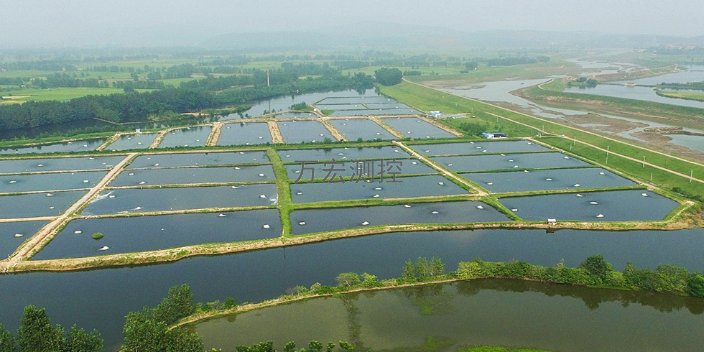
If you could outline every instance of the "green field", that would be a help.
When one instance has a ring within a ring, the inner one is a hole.
[[[98,95],[121,94],[125,92],[121,89],[113,88],[61,88],[39,89],[31,89],[19,90],[2,93],[3,97],[3,101],[0,101],[0,104],[8,104],[29,101],[48,101],[52,100],[65,101],[89,95]],[[150,91],[140,89],[136,91]]]
[[[680,92],[662,91],[658,90],[657,93],[659,95],[672,98],[676,98],[680,99],[700,101],[704,101],[704,92],[698,93],[700,92]]]

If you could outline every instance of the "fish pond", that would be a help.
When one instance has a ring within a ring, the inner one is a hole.
[[[97,255],[146,251],[163,249],[208,243],[237,242],[279,237],[282,229],[279,212],[275,209],[256,210],[232,212],[187,214],[89,219],[79,219],[71,221],[55,238],[36,255],[32,259],[52,259],[93,256]],[[98,232],[105,236],[97,241],[91,235]],[[101,251],[105,245],[109,248]]]
[[[462,174],[462,176],[482,186],[491,192],[521,192],[547,190],[614,187],[632,186],[638,184],[602,168],[578,168],[576,169],[561,169],[535,170],[528,172],[522,171],[502,172],[472,173]]]
[[[190,127],[171,131],[166,134],[158,147],[163,148],[203,146],[205,145],[212,130],[212,126],[200,126],[196,127]]]
[[[276,185],[271,184],[254,185],[199,187],[155,188],[135,189],[118,189],[104,191],[82,211],[83,215],[95,215],[121,213],[165,211],[211,208],[242,207],[247,206],[266,206],[276,204],[278,200]]]
[[[287,122],[278,122],[278,126],[285,143],[289,144],[308,143],[323,142],[326,138],[332,141],[336,140],[325,127],[322,123],[315,121],[289,121]]]
[[[125,158],[124,156],[109,156],[107,157],[81,157],[59,158],[23,159],[18,159],[4,160],[0,161],[0,173],[15,173],[38,172],[61,171],[79,171],[111,169]]]
[[[25,241],[32,236],[48,223],[48,221],[26,221],[22,222],[14,222],[0,223],[0,258],[4,259],[11,254]]]
[[[60,191],[62,192],[33,193],[29,194],[11,195],[0,196],[0,218],[4,219],[55,216],[61,215],[65,211],[74,203],[87,193],[84,191]]]
[[[449,170],[461,172],[472,171],[511,169],[550,168],[566,168],[573,167],[592,166],[590,164],[578,159],[559,153],[554,152],[544,153],[527,153],[495,154],[481,155],[434,157],[433,160]]]
[[[91,139],[89,140],[81,140],[33,146],[29,147],[9,148],[0,148],[0,154],[17,154],[40,153],[51,153],[60,152],[64,153],[73,152],[85,152],[94,150],[105,142],[105,139]]]
[[[476,201],[455,202],[413,203],[411,204],[387,206],[353,207],[326,209],[312,209],[296,210],[291,213],[292,233],[296,235],[318,232],[330,231],[380,225],[438,223],[470,223],[481,222],[510,221],[506,216],[485,203]]]
[[[401,108],[395,109],[374,109],[352,110],[338,110],[333,112],[330,116],[338,117],[345,116],[372,116],[395,115],[417,115],[422,113],[414,109],[408,108],[405,109]],[[439,135],[437,138],[441,138]],[[416,129],[418,127],[413,127]]]
[[[163,154],[155,155],[143,155],[136,158],[128,167],[134,168],[171,167],[200,166],[228,165],[269,163],[266,152],[260,151],[242,152],[226,152],[204,153]]]
[[[0,176],[0,193],[30,192],[37,191],[62,190],[73,189],[82,189],[94,187],[107,173],[102,171],[88,171],[86,172],[46,174],[39,174],[7,175]]]
[[[361,182],[337,182],[299,183],[290,185],[292,198],[295,203],[301,203],[331,201],[340,201],[358,199],[372,199],[407,198],[437,196],[469,194],[469,192],[442,176],[436,175],[420,176],[397,178],[395,183],[388,178],[384,178],[381,184],[379,179],[375,179],[373,183]]]
[[[222,126],[220,135],[217,144],[225,146],[230,145],[253,145],[271,143],[272,139],[267,123],[229,123]]]
[[[148,185],[215,183],[266,181],[275,180],[273,169],[271,165],[260,165],[256,166],[226,167],[171,168],[165,169],[124,170],[109,186],[116,187]]]
[[[339,160],[370,159],[379,159],[406,158],[410,156],[407,152],[400,148],[384,146],[382,147],[364,147],[356,148],[352,147],[338,148],[312,149],[280,150],[277,152],[284,163],[302,161],[325,161],[334,159]]]
[[[416,159],[383,159],[385,160],[345,161],[340,161],[324,163],[309,163],[289,164],[285,165],[287,175],[290,180],[299,180],[299,182],[308,182],[316,178],[321,179],[326,178],[339,180],[338,176],[342,176],[346,180],[351,178],[356,180],[360,177],[364,178],[383,174],[387,176],[394,173],[398,176],[402,175],[421,174],[433,174],[439,172]]]
[[[207,321],[195,325],[195,331],[203,338],[205,347],[229,350],[238,345],[250,345],[261,341],[274,340],[278,349],[291,340],[304,347],[308,341],[352,341],[352,329],[364,350],[383,351],[425,351],[432,345],[434,351],[454,351],[467,346],[517,346],[570,352],[613,351],[699,351],[704,340],[701,336],[704,331],[704,306],[701,299],[685,297],[671,297],[669,305],[644,292],[632,292],[519,281],[488,279],[380,291],[346,294],[333,298],[318,298],[298,303],[271,307]]]
[[[154,141],[158,134],[150,133],[145,134],[137,134],[121,135],[117,140],[106,147],[105,150],[110,150],[115,151],[135,149],[144,149],[149,148]]]
[[[427,122],[417,118],[387,118],[382,120],[408,138],[424,139],[425,138],[454,138],[454,135]]]
[[[527,141],[479,141],[481,142],[458,143],[428,144],[409,144],[407,145],[421,154],[430,156],[449,155],[462,155],[467,154],[490,153],[528,152],[541,151],[547,151],[549,149],[535,143]]]
[[[330,123],[346,136],[349,140],[354,141],[360,138],[363,140],[378,140],[376,139],[387,140],[394,139],[394,136],[373,121],[366,119],[347,119],[345,120],[330,120]]]

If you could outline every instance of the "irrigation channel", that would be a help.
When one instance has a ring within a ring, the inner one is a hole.
[[[565,151],[547,147],[534,139],[452,142],[459,132],[415,116],[397,116],[414,109],[379,95],[353,96],[341,94],[317,98],[319,108],[340,113],[325,117],[288,113],[244,120],[233,116],[208,125],[118,136],[91,144],[82,141],[41,147],[43,151],[81,151],[89,145],[105,149],[101,153],[13,156],[0,160],[0,252],[9,258],[1,261],[0,294],[3,299],[0,321],[9,329],[16,330],[24,305],[45,307],[55,323],[99,329],[106,341],[106,350],[118,349],[126,313],[157,304],[171,286],[189,283],[197,301],[206,302],[233,296],[239,302],[255,302],[275,298],[296,285],[331,284],[340,272],[368,272],[382,279],[398,277],[404,261],[421,256],[442,258],[449,270],[478,256],[489,261],[521,260],[550,267],[563,260],[572,267],[591,254],[600,253],[620,271],[627,261],[652,268],[664,262],[696,270],[704,267],[704,229],[688,229],[686,214],[693,204]],[[566,350],[641,350],[643,345],[684,352],[704,343],[697,326],[701,326],[704,301],[674,296],[528,283],[488,280],[312,300],[211,321],[193,327],[205,338],[206,346],[230,349],[235,345],[274,339],[278,342],[349,339],[349,321],[359,324],[363,346],[379,350],[420,346],[427,337],[443,337],[451,347],[467,344],[494,344]],[[322,139],[378,139],[374,142],[318,145]],[[12,149],[11,154],[38,152],[40,146]],[[277,325],[271,321],[307,321],[311,324]],[[185,150],[159,150],[154,147],[189,145]],[[358,313],[351,318],[342,302],[350,302]],[[386,115],[367,118],[369,111],[392,112]],[[414,140],[380,141],[410,135]],[[596,324],[617,317],[621,323]],[[546,219],[557,218],[557,224],[547,225]],[[99,231],[105,237],[92,239]],[[614,338],[591,339],[596,335]]]

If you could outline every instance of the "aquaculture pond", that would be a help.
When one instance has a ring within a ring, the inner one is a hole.
[[[564,92],[614,97],[653,102],[680,106],[698,108],[704,108],[704,102],[694,100],[690,100],[661,96],[657,94],[656,90],[652,87],[599,84],[597,87],[590,88],[565,87]]]
[[[44,174],[3,175],[0,176],[0,193],[8,193],[74,189],[93,188],[107,173],[103,171],[89,171],[87,172]]]
[[[220,134],[217,145],[251,145],[271,143],[272,139],[267,123],[230,123],[222,125]]]
[[[132,168],[170,167],[199,166],[226,165],[231,165],[251,163],[268,163],[269,161],[264,151],[249,151],[245,152],[225,152],[203,153],[162,154],[156,155],[143,155],[135,158],[133,162],[127,167]]]
[[[322,123],[315,121],[289,121],[287,122],[278,122],[278,126],[282,135],[284,142],[290,144],[323,142],[327,137],[331,142],[336,140],[325,127]]]
[[[33,153],[76,152],[81,152],[92,151],[104,143],[106,139],[91,139],[87,140],[81,140],[33,146],[29,147],[9,148],[0,148],[0,154],[22,154]]]
[[[312,161],[318,161],[331,160],[334,158],[338,160],[373,159],[379,159],[406,158],[410,156],[407,152],[400,148],[386,146],[382,147],[364,147],[356,148],[352,147],[338,148],[312,149],[280,150],[277,152],[283,162]]]
[[[405,136],[403,137],[420,139],[429,138],[454,138],[454,135],[427,122],[417,118],[387,118],[382,120]]]
[[[677,134],[667,135],[667,137],[671,138],[670,143],[683,146],[696,151],[704,152],[704,136],[689,135]]]
[[[32,236],[48,223],[48,221],[26,221],[22,222],[10,222],[0,223],[0,258],[4,259],[9,256],[25,241]]]
[[[212,130],[212,126],[199,126],[197,127],[190,127],[181,129],[173,130],[167,133],[158,147],[163,148],[203,146],[205,145]]]
[[[286,112],[279,114],[275,115],[275,118],[303,118],[315,117],[319,116],[313,113],[305,112]]]
[[[523,153],[476,155],[468,156],[456,156],[434,157],[433,160],[447,169],[457,172],[508,169],[551,168],[561,168],[591,166],[591,164],[575,158],[559,153],[554,153]]]
[[[354,104],[323,104],[317,103],[316,107],[321,110],[366,110],[367,108],[366,106],[360,103]]]
[[[246,206],[266,206],[275,204],[279,201],[275,184],[260,184],[253,185],[201,187],[156,188],[134,189],[123,189],[107,190],[103,192],[83,210],[82,215],[95,215],[120,213],[166,211],[211,208],[241,207]]]
[[[110,156],[106,157],[79,157],[57,158],[25,159],[0,160],[0,173],[14,173],[37,172],[62,171],[70,171],[97,170],[110,169],[123,160],[126,156]]]
[[[338,110],[329,115],[334,117],[345,116],[368,116],[391,115],[417,115],[422,113],[414,109],[406,108],[408,109],[397,108],[399,109],[374,109],[352,110]]]
[[[308,182],[316,178],[321,179],[325,178],[339,180],[338,176],[342,176],[346,180],[352,178],[356,180],[360,177],[366,177],[377,176],[382,174],[387,176],[393,173],[397,175],[426,174],[438,173],[438,171],[415,159],[385,159],[383,160],[369,160],[354,162],[347,160],[324,163],[307,163],[289,164],[285,165],[288,178],[292,180],[299,180],[299,182]]]
[[[396,102],[394,99],[374,93],[361,96],[335,97],[330,97],[320,101],[316,103],[316,106],[320,105],[331,104],[356,104],[377,103],[392,102]]]
[[[194,257],[167,264],[72,272],[41,272],[0,276],[0,295],[3,299],[0,321],[11,331],[16,331],[24,306],[31,304],[46,308],[54,323],[69,326],[75,324],[88,330],[98,328],[106,342],[106,350],[115,351],[121,342],[124,319],[128,312],[141,310],[144,305],[155,306],[166,296],[169,287],[186,283],[191,286],[197,302],[209,302],[231,296],[239,302],[257,302],[284,294],[287,289],[300,285],[308,287],[317,282],[326,285],[335,285],[335,277],[342,272],[370,273],[384,279],[400,276],[404,261],[422,256],[442,258],[447,270],[455,270],[459,261],[468,261],[478,257],[488,261],[522,260],[534,264],[552,266],[564,259],[567,266],[575,267],[589,255],[600,253],[620,271],[628,260],[637,266],[654,268],[661,263],[680,265],[695,270],[704,266],[701,250],[704,245],[704,229],[673,231],[637,231],[625,232],[560,230],[555,233],[547,233],[543,230],[498,230],[491,230],[394,233],[336,240],[305,245],[210,257]],[[665,306],[686,308],[679,296],[648,294]],[[517,307],[530,307],[524,303]],[[698,299],[696,307],[702,308]],[[551,312],[561,306],[555,305]]]
[[[520,152],[547,151],[549,149],[533,142],[520,140],[522,141],[482,141],[463,143],[424,144],[409,144],[407,145],[421,154],[430,156],[474,154],[483,153],[497,153]]]
[[[72,204],[79,200],[82,196],[86,194],[86,191],[62,191],[60,192],[23,194],[17,195],[10,195],[0,196],[0,218],[6,219],[17,218],[43,217],[46,216],[58,216],[68,209]]]
[[[106,147],[105,150],[111,150],[116,151],[134,149],[144,149],[149,148],[154,141],[158,134],[152,133],[148,133],[144,134],[137,134],[121,135],[117,140]]]
[[[108,185],[112,187],[148,185],[185,184],[239,182],[264,181],[271,181],[276,179],[271,165],[256,165],[258,166],[226,167],[213,167],[154,169],[132,170],[125,170],[113,181]]]
[[[662,220],[673,210],[680,206],[677,202],[653,192],[645,190],[623,190],[619,191],[597,192],[589,192],[573,194],[557,194],[526,197],[513,197],[499,199],[502,204],[524,220],[545,220],[549,218],[560,220],[593,221],[647,221]]]
[[[361,182],[337,182],[299,183],[290,185],[293,202],[298,203],[329,201],[338,201],[358,199],[373,199],[406,198],[468,194],[468,191],[453,183],[443,176],[434,175],[421,176],[397,178],[395,183],[388,178],[384,178],[382,183],[378,178],[373,183]]]
[[[462,176],[482,186],[491,192],[519,192],[549,190],[613,187],[632,186],[638,184],[602,168],[578,168],[576,169],[561,169],[535,170],[528,172],[522,171],[502,172],[472,173],[462,174]]]
[[[275,209],[256,210],[232,212],[185,214],[133,217],[125,217],[73,220],[46,246],[32,259],[53,259],[156,250],[208,243],[237,242],[279,237],[282,231],[280,213]],[[92,235],[99,232],[105,236],[98,240],[93,239]]]
[[[476,201],[416,203],[401,205],[385,206],[353,207],[322,209],[312,209],[296,210],[291,213],[292,231],[293,235],[380,225],[407,224],[466,223],[504,221],[510,221],[506,216],[485,203]]]
[[[374,140],[378,139],[385,140],[394,139],[394,136],[373,121],[366,119],[346,119],[344,120],[330,120],[330,123],[335,127],[351,141],[355,141],[361,138],[364,140]]]
[[[598,289],[531,282],[489,279],[369,292],[348,294],[333,298],[318,298],[294,304],[271,307],[203,322],[194,326],[197,333],[203,337],[205,348],[229,350],[238,345],[250,345],[261,341],[274,340],[278,349],[289,341],[295,341],[298,346],[305,346],[308,341],[351,341],[353,329],[363,350],[384,351],[424,351],[433,345],[435,351],[454,351],[467,346],[505,346],[576,352],[607,351],[619,352],[664,351],[699,351],[703,342],[704,305],[700,298],[670,297],[666,303],[648,293]]]

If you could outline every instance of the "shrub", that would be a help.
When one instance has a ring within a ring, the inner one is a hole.
[[[101,233],[99,232],[97,232],[92,235],[92,237],[93,239],[98,240],[103,238],[105,236]]]

